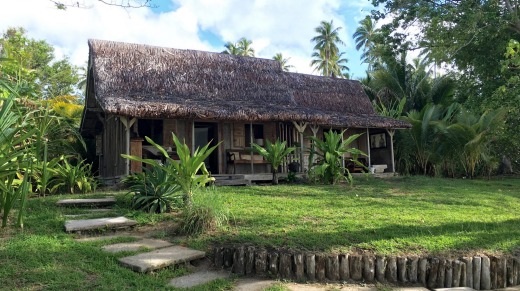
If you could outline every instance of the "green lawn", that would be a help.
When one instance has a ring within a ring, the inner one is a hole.
[[[325,186],[291,185],[243,187],[223,187],[214,189],[230,208],[232,219],[231,225],[214,232],[179,242],[204,250],[216,242],[247,242],[263,246],[322,251],[345,251],[368,250],[379,254],[426,253],[432,254],[455,253],[464,254],[483,253],[519,253],[520,247],[520,179],[466,180],[433,179],[421,177],[406,177],[387,180],[357,178],[354,186]],[[28,215],[23,233],[8,228],[0,231],[0,289],[8,290],[17,289],[78,290],[90,289],[117,290],[125,289],[140,290],[163,289],[169,279],[186,272],[183,268],[174,270],[170,269],[147,275],[138,274],[119,266],[116,259],[127,254],[108,254],[100,250],[101,242],[77,242],[63,231],[64,214],[83,213],[77,209],[59,209],[53,204],[59,199],[72,196],[53,196],[45,198],[31,199],[28,204]],[[152,215],[127,209],[129,197],[117,192],[120,199],[112,214],[123,215],[138,220],[142,225],[167,224],[176,225],[176,218],[172,215]],[[200,289],[206,290],[225,289],[233,284],[228,281],[220,281]],[[169,230],[163,230],[156,235],[167,239],[171,237]],[[120,238],[110,242],[126,240]]]
[[[436,254],[457,252],[470,254],[483,251],[489,253],[500,252],[511,253],[520,250],[520,179],[469,180],[440,179],[421,177],[405,177],[388,180],[357,178],[355,186],[317,186],[303,185],[263,186],[235,188],[216,188],[231,209],[235,222],[231,227],[192,241],[192,245],[216,240],[224,242],[249,242],[260,245],[322,251],[352,251],[362,249],[381,254],[425,253]]]

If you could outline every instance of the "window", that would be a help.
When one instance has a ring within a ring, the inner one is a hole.
[[[254,142],[262,146],[264,145],[264,128],[263,124],[254,124],[252,125],[253,135],[253,142]],[[247,147],[251,147],[251,129],[250,124],[245,124],[245,142],[246,140],[245,146]]]

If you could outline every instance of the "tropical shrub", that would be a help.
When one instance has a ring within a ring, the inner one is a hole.
[[[191,206],[193,193],[196,189],[204,187],[207,184],[215,180],[207,170],[204,162],[214,150],[218,147],[220,143],[210,148],[210,143],[201,148],[197,148],[192,155],[189,148],[185,143],[181,143],[173,133],[172,136],[176,149],[176,153],[180,160],[173,160],[164,148],[156,143],[148,137],[144,138],[161,152],[167,162],[163,164],[155,160],[148,159],[144,159],[140,157],[122,154],[122,157],[128,159],[145,163],[150,165],[155,168],[165,171],[171,178],[171,182],[179,186],[183,196],[184,206]]]
[[[287,147],[286,141],[282,142],[278,139],[272,144],[268,139],[266,142],[266,147],[264,148],[254,143],[252,143],[253,150],[263,156],[267,162],[271,163],[272,175],[272,183],[276,185],[278,184],[278,177],[277,175],[279,166],[280,166],[286,156],[296,149],[293,147]]]
[[[322,182],[330,184],[335,184],[343,179],[350,184],[353,182],[352,176],[347,168],[343,165],[343,158],[345,154],[349,153],[353,156],[346,161],[350,161],[358,165],[365,166],[356,159],[360,155],[367,155],[359,149],[349,147],[350,143],[351,143],[363,134],[355,134],[350,136],[344,140],[342,138],[346,130],[339,133],[333,131],[325,132],[324,135],[324,141],[315,137],[310,137],[314,144],[313,154],[318,157],[317,165],[313,166],[311,169],[314,174]]]
[[[183,234],[198,234],[204,232],[213,230],[228,223],[229,219],[229,210],[225,205],[220,195],[216,193],[208,191],[200,190],[193,195],[193,204],[190,206],[185,208],[182,214],[180,229]]]
[[[157,167],[153,167],[149,169],[144,167],[142,173],[135,173],[126,177],[123,181],[130,189],[130,193],[134,193],[131,200],[131,206],[133,209],[144,210],[151,213],[161,213],[170,211],[174,207],[182,207],[182,195],[180,192],[180,187],[174,183],[172,176],[167,173],[164,169]]]
[[[69,162],[68,157],[61,157],[60,162],[53,168],[49,169],[53,174],[49,182],[51,186],[51,193],[66,193],[73,194],[79,191],[81,193],[87,193],[95,191],[97,187],[97,183],[91,172],[92,168],[91,164],[87,163],[83,160],[77,162],[75,165]]]

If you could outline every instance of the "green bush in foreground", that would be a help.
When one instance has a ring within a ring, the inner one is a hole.
[[[213,230],[228,223],[229,217],[229,211],[225,205],[220,194],[207,191],[198,191],[193,196],[193,204],[185,208],[182,215],[180,229],[182,233],[187,234],[200,234],[200,233]]]

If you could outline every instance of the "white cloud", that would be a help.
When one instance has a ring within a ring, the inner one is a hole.
[[[309,65],[313,46],[310,40],[315,34],[314,29],[323,20],[334,20],[335,26],[342,26],[341,37],[347,44],[347,49],[352,49],[352,44],[343,13],[345,8],[363,10],[367,0],[349,1],[347,5],[340,0],[296,0],[290,1],[268,0],[173,0],[176,10],[158,14],[146,8],[136,9],[123,9],[100,4],[96,1],[92,1],[92,9],[69,8],[65,11],[56,9],[51,1],[43,0],[25,0],[23,1],[2,1],[0,12],[0,30],[5,31],[8,27],[21,26],[27,29],[29,36],[38,39],[43,39],[55,46],[57,55],[68,55],[75,64],[83,65],[87,59],[88,52],[87,39],[92,38],[141,43],[169,47],[216,51],[222,51],[220,44],[215,47],[208,41],[200,37],[201,31],[209,31],[224,41],[235,41],[242,37],[251,39],[259,57],[270,58],[277,52],[281,52],[287,57],[291,57],[290,63],[296,67],[296,71],[306,73],[313,72]]]

